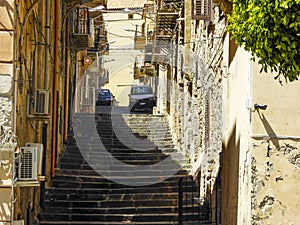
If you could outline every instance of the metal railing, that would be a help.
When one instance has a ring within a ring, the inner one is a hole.
[[[96,95],[95,88],[93,87],[88,88],[84,87],[82,87],[81,90],[81,97],[80,102],[82,106],[85,106],[94,105],[96,100]]]
[[[178,184],[178,225],[183,225],[188,223],[192,221],[198,224],[201,224],[201,222],[210,222],[211,209],[210,205],[206,202],[201,200],[200,195],[200,190],[199,181],[194,180],[192,176],[186,176],[179,179]]]

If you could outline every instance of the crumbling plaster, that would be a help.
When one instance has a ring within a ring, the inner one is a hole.
[[[273,142],[269,140],[257,140],[253,141],[252,162],[252,224],[257,225],[263,224],[265,225],[282,224],[295,225],[299,224],[300,218],[299,209],[300,211],[300,205],[299,201],[300,191],[299,187],[300,185],[300,143],[296,141],[286,140],[279,140],[279,148],[273,145]]]

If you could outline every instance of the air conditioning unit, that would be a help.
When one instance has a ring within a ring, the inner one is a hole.
[[[43,144],[39,143],[26,143],[26,147],[36,147],[37,149],[37,171],[38,175],[42,175],[42,164],[44,151],[43,148]]]
[[[20,148],[21,152],[18,168],[18,180],[22,181],[26,181],[37,180],[37,147],[22,147]]]
[[[12,224],[15,225],[24,225],[24,220],[14,220]]]
[[[39,89],[35,91],[35,99],[34,110],[34,114],[39,115],[46,115],[48,114],[49,102],[49,91],[43,89]]]

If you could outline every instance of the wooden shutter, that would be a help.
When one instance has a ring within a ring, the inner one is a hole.
[[[211,120],[210,122],[211,111],[210,106],[211,108],[211,93],[210,88],[206,94],[205,99],[205,131],[204,138],[205,145],[206,151],[209,148],[210,144],[210,132]]]
[[[192,19],[199,20],[210,20],[211,14],[211,4],[212,6],[211,0],[192,0]]]

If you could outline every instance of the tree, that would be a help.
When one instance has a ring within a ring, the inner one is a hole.
[[[269,71],[279,73],[275,78],[281,80],[280,77],[283,76],[286,80],[293,81],[298,80],[300,73],[300,0],[230,0],[232,4],[232,12],[228,19],[229,24],[227,28],[227,31],[232,33],[232,38],[234,38],[238,44],[244,47],[248,51],[252,51],[253,57],[258,57],[259,62],[262,66],[262,71],[268,72]]]

